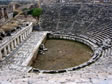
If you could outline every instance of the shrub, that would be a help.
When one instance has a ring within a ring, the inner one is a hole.
[[[15,17],[18,13],[19,12],[15,11],[13,13],[13,17]]]
[[[22,9],[22,11],[27,11],[28,9],[29,8],[26,8]]]
[[[35,17],[39,17],[42,13],[42,9],[40,8],[33,8],[32,11],[32,16]]]
[[[32,15],[33,9],[32,9],[27,12],[28,15]]]

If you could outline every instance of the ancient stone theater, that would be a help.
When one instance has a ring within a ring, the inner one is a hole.
[[[112,1],[110,0],[37,0],[39,1],[33,0],[34,1],[22,2],[10,2],[6,4],[0,1],[0,58],[0,84],[112,84]],[[21,10],[21,9],[26,8],[31,9],[31,7],[40,7],[43,11],[38,20],[29,15],[25,18]],[[18,15],[14,17],[13,11],[18,12]]]

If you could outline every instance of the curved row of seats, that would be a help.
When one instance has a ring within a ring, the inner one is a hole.
[[[96,4],[61,4],[57,3],[59,4],[52,4],[48,6],[44,5],[42,7],[44,11],[43,10],[43,15],[41,17],[41,22],[40,27],[41,25],[42,30],[53,31],[55,32],[58,31],[66,33],[64,34],[69,33],[78,34],[82,34],[89,37],[89,38],[94,39],[100,44],[104,39],[107,39],[112,37],[112,32],[111,34],[112,28],[112,5]]]

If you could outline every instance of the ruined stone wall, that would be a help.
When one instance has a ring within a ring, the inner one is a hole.
[[[48,4],[61,3],[71,3],[82,2],[85,3],[83,2],[89,3],[94,1],[92,0],[40,0],[40,3],[43,4]]]
[[[0,5],[0,26],[4,24],[4,22],[5,22],[9,19],[13,18],[13,15],[12,6],[4,5]]]
[[[59,3],[112,3],[112,0],[40,0],[41,5],[42,4],[46,4],[46,5],[50,4]]]

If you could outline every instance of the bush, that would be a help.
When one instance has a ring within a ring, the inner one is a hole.
[[[28,15],[32,15],[33,9],[32,9],[27,12]]]
[[[42,13],[42,9],[40,8],[36,8],[32,9],[32,16],[35,17],[39,17]]]
[[[22,11],[27,11],[28,9],[29,8],[26,8],[22,9]]]
[[[19,12],[14,11],[13,13],[13,17],[15,17],[18,13]]]

